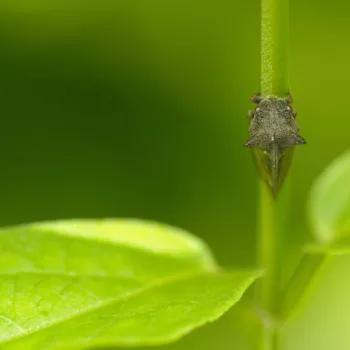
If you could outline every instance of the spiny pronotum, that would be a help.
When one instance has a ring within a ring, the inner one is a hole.
[[[269,96],[262,98],[258,93],[251,98],[251,101],[257,104],[256,108],[249,112],[250,124],[249,130],[250,138],[244,146],[253,148],[256,163],[259,171],[265,181],[276,196],[287,173],[291,159],[294,146],[306,143],[305,139],[298,135],[299,129],[295,121],[296,111],[291,107],[292,99],[290,95],[286,98],[274,96]]]

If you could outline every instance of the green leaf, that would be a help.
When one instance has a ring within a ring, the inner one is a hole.
[[[281,318],[286,319],[291,313],[296,311],[298,306],[302,301],[308,289],[329,257],[334,256],[346,255],[350,254],[350,149],[334,161],[321,175],[316,181],[310,193],[309,206],[309,215],[314,233],[319,243],[309,245],[305,248],[303,257],[294,273],[288,282],[283,295],[280,310],[280,314]]]
[[[314,233],[319,241],[326,243],[333,241],[343,235],[350,233],[350,150],[349,150],[333,162],[316,181],[311,192],[309,204],[310,219]]]
[[[345,237],[342,240],[330,245],[316,244],[309,244],[304,249],[304,254],[297,268],[285,287],[280,308],[280,318],[285,320],[293,313],[297,312],[303,308],[305,296],[307,295],[310,288],[315,282],[327,261],[332,257],[350,255],[350,237]]]
[[[245,270],[226,272],[220,272],[205,244],[200,240],[181,230],[163,225],[133,220],[73,220],[59,222],[36,224],[4,229],[0,231],[0,340],[0,349],[76,349],[94,346],[132,346],[168,343],[175,340],[207,322],[215,320],[236,303],[252,282],[259,276],[259,272]]]
[[[327,258],[326,262],[312,283],[303,297],[303,301],[299,307],[299,312],[295,313],[283,326],[280,333],[280,349],[287,350],[327,350],[331,349],[338,350],[345,350],[350,349],[349,327],[350,317],[349,310],[350,280],[347,276],[350,268],[350,256],[332,256]]]

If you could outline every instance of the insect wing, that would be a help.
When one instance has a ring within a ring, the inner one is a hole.
[[[288,148],[285,152],[277,157],[279,158],[275,168],[271,167],[271,160],[266,152],[259,148],[255,147],[252,149],[254,161],[258,172],[262,178],[271,190],[274,195],[277,195],[282,185],[290,167],[294,148],[292,147]]]
[[[282,155],[280,159],[280,165],[278,177],[278,189],[279,191],[285,179],[290,168],[294,151],[294,147],[289,147]]]

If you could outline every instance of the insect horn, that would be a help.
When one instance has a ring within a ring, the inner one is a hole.
[[[301,145],[306,144],[306,140],[302,137],[296,133],[292,132],[290,134],[286,143],[286,146],[290,147],[291,146]]]
[[[295,145],[299,145],[306,144],[306,140],[304,138],[297,134],[295,134],[295,138],[294,143]]]
[[[244,145],[244,147],[251,147],[249,148],[257,146],[259,142],[259,139],[258,134],[256,134],[252,136]]]

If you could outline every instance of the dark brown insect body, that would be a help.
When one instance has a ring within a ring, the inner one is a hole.
[[[298,133],[299,129],[295,120],[296,112],[290,105],[292,101],[291,97],[286,98],[282,98],[274,96],[268,96],[265,98],[256,95],[252,97],[252,101],[259,105],[249,113],[250,121],[249,133],[251,137],[245,144],[246,147],[252,147],[255,159],[258,169],[265,181],[276,195],[287,173],[290,163],[293,151],[295,145],[305,144],[306,142]]]

